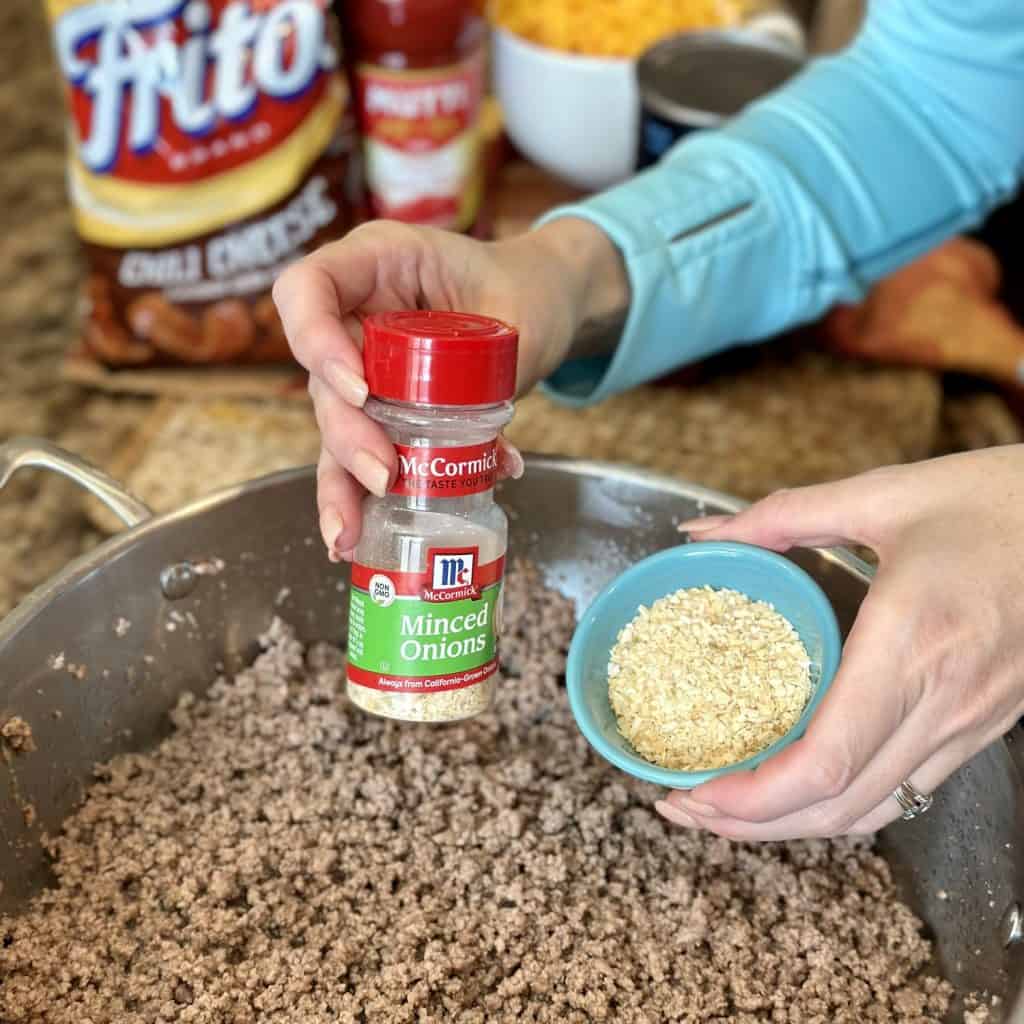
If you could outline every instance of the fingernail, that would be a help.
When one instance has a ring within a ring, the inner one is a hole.
[[[379,497],[384,497],[387,492],[390,474],[387,467],[377,458],[365,450],[360,450],[353,455],[351,468],[353,473],[366,488],[373,494]]]
[[[674,796],[669,798],[673,805],[685,812],[703,817],[707,817],[712,818],[720,816],[720,812],[713,806],[701,803],[683,796]]]
[[[693,829],[698,829],[701,827],[697,822],[684,812],[666,801],[657,801],[655,804],[655,810],[664,818],[678,825]]]
[[[353,558],[354,554],[354,548],[339,553],[338,557],[340,561],[345,562],[351,562]]]
[[[522,456],[518,449],[511,445],[506,443],[502,450],[502,468],[505,474],[511,478],[517,480],[523,476],[525,469],[525,464]]]
[[[337,542],[344,529],[344,521],[339,512],[332,506],[327,506],[320,515],[320,529],[329,553],[334,553]]]
[[[357,408],[362,408],[368,396],[368,385],[364,378],[339,360],[328,360],[323,363],[323,375],[328,385],[347,403]]]
[[[730,515],[717,515],[696,518],[678,524],[676,529],[680,532],[685,532],[693,534],[707,532],[717,528],[727,523],[734,517]]]

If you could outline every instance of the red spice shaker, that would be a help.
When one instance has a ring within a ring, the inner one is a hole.
[[[348,47],[356,57],[354,78],[371,208],[375,216],[465,231],[471,229],[480,208],[484,183],[481,120],[485,80],[485,25],[472,0],[345,0],[343,8]]]
[[[369,713],[403,721],[432,722],[452,721],[485,712],[493,698],[497,681],[502,587],[508,528],[506,515],[493,498],[498,466],[497,436],[511,418],[516,378],[518,334],[513,327],[488,317],[455,312],[407,310],[370,315],[364,319],[364,369],[370,392],[364,411],[385,428],[396,447],[400,470],[386,497],[367,496],[363,508],[363,531],[353,559],[348,642],[347,693],[352,702]]]

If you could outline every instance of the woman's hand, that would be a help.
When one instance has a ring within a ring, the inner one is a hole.
[[[875,832],[901,815],[892,793],[907,779],[922,793],[931,793],[963,763],[1011,729],[1024,710],[1024,446],[1017,445],[872,472],[846,481],[775,494],[733,518],[714,517],[682,525],[697,539],[742,541],[781,551],[797,546],[825,546],[854,542],[874,549],[881,564],[846,644],[839,672],[803,738],[753,772],[731,774],[687,792],[674,792],[657,807],[668,820],[740,840],[773,840]]]
[[[621,321],[628,306],[629,287],[618,252],[602,231],[584,220],[566,217],[516,239],[488,244],[443,231],[380,221],[365,225],[292,266],[277,280],[273,295],[294,356],[310,372],[309,386],[323,442],[317,473],[320,528],[332,559],[349,559],[361,532],[361,503],[366,491],[383,496],[392,482],[398,465],[393,447],[383,430],[360,410],[368,397],[361,356],[361,315],[381,311],[424,308],[486,314],[508,322],[520,329],[519,388],[521,394],[556,369],[578,343],[603,325]],[[505,475],[517,475],[523,466],[517,452],[505,445],[499,470]]]

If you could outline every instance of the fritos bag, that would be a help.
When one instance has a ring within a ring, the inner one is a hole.
[[[83,319],[84,343],[107,366],[276,362],[288,360],[288,349],[270,297],[272,281],[288,263],[352,226],[360,208],[356,137],[336,25],[327,0],[46,0],[69,108],[69,190],[88,263]]]

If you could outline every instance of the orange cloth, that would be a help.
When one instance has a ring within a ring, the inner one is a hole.
[[[836,351],[861,358],[969,373],[1003,382],[1024,383],[1024,331],[997,299],[1002,279],[999,264],[989,249],[975,241],[957,238],[877,284],[861,305],[836,307],[821,325],[826,343]]]

